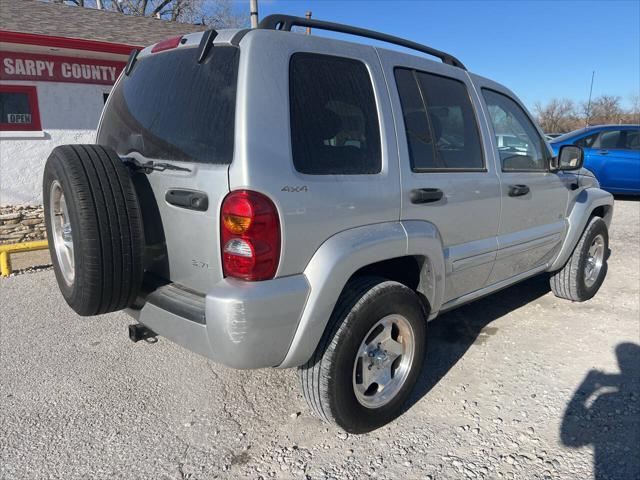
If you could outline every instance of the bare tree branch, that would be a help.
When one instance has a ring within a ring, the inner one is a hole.
[[[617,124],[622,122],[624,114],[624,111],[620,104],[621,100],[619,96],[609,95],[603,95],[592,100],[590,107],[588,103],[583,103],[582,108],[583,114],[588,124],[592,125],[601,124]]]
[[[233,0],[102,0],[103,9],[115,11],[129,15],[142,16],[153,16],[171,21],[208,25],[214,28],[240,28],[248,26],[248,15],[243,12],[239,12],[234,4]],[[90,8],[98,8],[97,0],[47,0],[51,2]]]
[[[152,16],[156,16],[162,11],[164,7],[168,5],[173,0],[162,0],[153,10],[150,15]],[[180,3],[177,1],[173,3]],[[145,2],[146,4],[146,0],[145,0]]]
[[[543,130],[548,133],[563,133],[574,129],[578,122],[575,105],[570,99],[558,99],[554,98],[544,106],[538,101],[534,106],[534,110],[538,118],[538,122]]]

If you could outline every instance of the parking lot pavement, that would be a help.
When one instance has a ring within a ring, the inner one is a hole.
[[[131,320],[122,313],[95,318],[79,318],[64,303],[50,270],[0,280],[0,479],[84,478],[160,479],[265,478],[511,478],[525,479],[634,478],[640,463],[640,201],[617,200],[611,232],[609,274],[599,294],[591,301],[576,305],[553,297],[543,276],[536,278],[440,317],[429,324],[428,354],[420,381],[407,412],[393,423],[368,435],[350,436],[311,417],[298,390],[295,370],[236,371],[219,366],[162,339],[155,343],[130,343],[125,329]]]

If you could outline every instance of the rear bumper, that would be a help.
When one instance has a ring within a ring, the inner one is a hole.
[[[241,369],[272,367],[281,364],[287,354],[304,308],[310,289],[308,281],[303,274],[260,282],[247,282],[231,279],[224,279],[215,285],[206,296],[174,285],[161,287],[149,295],[145,304],[140,310],[128,310],[129,314],[158,334],[188,349],[231,367]]]

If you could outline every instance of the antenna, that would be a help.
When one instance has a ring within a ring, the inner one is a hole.
[[[587,109],[586,125],[584,126],[589,126],[591,111],[591,103],[593,86],[595,73],[595,69],[592,73],[591,83]]]

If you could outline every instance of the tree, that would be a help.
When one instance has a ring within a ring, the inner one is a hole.
[[[631,118],[630,123],[634,123],[636,124],[640,123],[640,93],[635,93],[630,96],[631,110],[630,108],[629,115]]]
[[[242,15],[234,10],[232,0],[49,0],[54,3],[58,3],[87,8],[97,8],[115,11],[128,15],[143,16],[151,16],[167,20],[201,24],[210,26],[214,28],[238,28],[248,26],[248,15]]]
[[[540,125],[544,132],[551,133],[564,133],[574,129],[578,120],[574,102],[565,98],[561,99],[553,98],[544,106],[539,102],[535,103],[534,108]]]
[[[591,101],[590,106],[588,102],[582,103],[582,110],[586,121],[589,125],[608,124],[616,124],[624,122],[625,113],[620,104],[621,99],[619,96],[609,95],[602,95]]]

